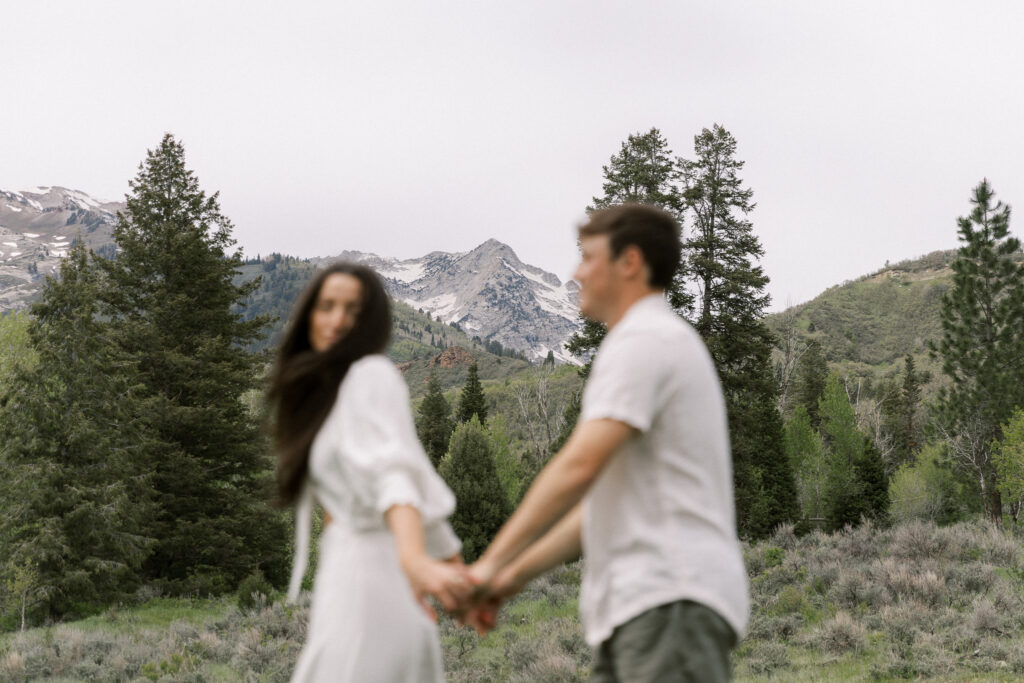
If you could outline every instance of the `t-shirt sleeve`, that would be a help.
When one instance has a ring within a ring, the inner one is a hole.
[[[580,423],[600,419],[610,419],[622,422],[642,432],[646,432],[653,422],[660,407],[660,398],[663,394],[668,375],[663,364],[669,361],[664,345],[656,337],[639,333],[616,338],[599,350],[584,391],[581,409]]]

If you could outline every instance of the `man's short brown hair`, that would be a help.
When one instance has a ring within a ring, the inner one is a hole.
[[[627,246],[636,246],[641,252],[649,271],[649,286],[667,290],[680,263],[681,255],[680,226],[673,216],[660,208],[642,204],[623,204],[592,212],[589,217],[589,221],[578,229],[580,238],[599,235],[608,235],[612,259],[617,258]]]

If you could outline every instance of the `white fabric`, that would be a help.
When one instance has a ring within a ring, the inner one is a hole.
[[[580,422],[614,418],[639,430],[612,458],[585,497],[582,535],[584,558],[580,605],[587,643],[595,647],[612,635],[614,628],[652,608],[682,599],[694,600],[716,611],[742,637],[750,614],[747,578],[736,533],[731,458],[724,401],[712,360],[699,335],[673,312],[662,296],[653,295],[637,301],[606,336],[597,353],[583,395]]]
[[[457,554],[462,546],[445,519],[455,510],[454,495],[435,471],[417,439],[410,409],[408,390],[398,370],[385,356],[373,355],[353,363],[339,389],[337,400],[311,447],[308,480],[298,505],[296,524],[296,554],[289,598],[294,601],[305,569],[309,543],[309,517],[314,496],[332,517],[321,538],[307,641],[291,680],[296,681],[364,681],[396,682],[443,681],[438,631],[416,602],[398,561],[397,550],[382,513],[395,504],[413,504],[423,520],[427,552],[441,560]]]

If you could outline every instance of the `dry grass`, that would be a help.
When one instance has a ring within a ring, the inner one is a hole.
[[[943,528],[917,522],[890,529],[863,528],[830,535],[815,532],[799,539],[785,526],[766,541],[745,549],[754,607],[749,632],[734,656],[735,679],[788,681],[928,679],[933,680],[1014,680],[1024,678],[1024,554],[1019,540],[983,522],[965,523]],[[243,611],[229,600],[184,602],[156,598],[137,608],[112,610],[89,620],[0,636],[0,681],[160,680],[175,681],[287,681],[305,635],[307,609],[265,604]],[[577,614],[580,564],[572,564],[537,581],[506,607],[500,627],[483,639],[443,617],[440,626],[449,681],[576,681],[588,677],[592,655],[584,642]]]

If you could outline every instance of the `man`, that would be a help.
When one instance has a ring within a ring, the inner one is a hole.
[[[583,396],[580,420],[565,446],[540,473],[520,506],[469,572],[489,601],[468,616],[480,628],[491,627],[499,601],[517,592],[532,578],[584,553],[580,606],[587,642],[595,648],[594,681],[718,681],[730,679],[729,653],[745,629],[749,612],[747,578],[736,534],[731,461],[724,401],[711,358],[698,334],[673,312],[664,296],[680,261],[679,227],[671,216],[651,206],[623,205],[596,212],[579,230],[582,261],[576,273],[581,313],[606,324],[609,330],[596,355]]]

